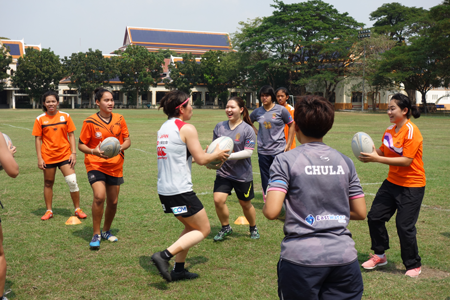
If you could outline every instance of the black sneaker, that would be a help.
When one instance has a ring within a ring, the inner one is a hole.
[[[180,272],[175,272],[173,269],[170,274],[172,281],[175,281],[189,279],[194,279],[200,276],[198,274],[189,272],[188,270],[184,269],[184,270]]]
[[[231,235],[233,232],[232,228],[230,226],[229,229],[221,229],[218,233],[214,238],[214,241],[222,241],[224,240],[226,236]]]
[[[155,252],[151,257],[151,259],[153,263],[157,268],[159,272],[164,279],[169,282],[173,281],[172,280],[171,276],[168,270],[170,265],[169,262],[170,261],[164,260],[161,256],[161,252]]]

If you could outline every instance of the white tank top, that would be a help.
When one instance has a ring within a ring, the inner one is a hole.
[[[158,177],[157,186],[159,195],[170,196],[193,191],[192,186],[191,173],[192,157],[187,148],[187,145],[180,139],[180,130],[186,123],[177,118],[171,118],[163,124],[157,134]]]

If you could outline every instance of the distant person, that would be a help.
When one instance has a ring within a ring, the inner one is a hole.
[[[18,165],[14,159],[13,155],[16,151],[16,147],[6,143],[5,139],[2,133],[0,131],[0,162],[3,169],[7,174],[9,176],[13,178],[17,177],[19,173],[19,169]],[[6,275],[7,267],[3,245],[3,232],[0,218],[0,292],[2,293],[2,297],[0,297],[0,300],[9,300],[5,297],[4,292],[6,279]]]
[[[204,207],[194,192],[191,176],[192,157],[201,166],[213,161],[225,161],[228,157],[227,151],[231,149],[221,150],[217,147],[213,153],[209,154],[202,149],[196,128],[192,125],[187,123],[192,117],[193,111],[188,95],[182,91],[174,90],[166,94],[160,102],[160,106],[168,117],[167,121],[163,123],[157,134],[158,175],[157,188],[163,211],[173,215],[185,226],[178,240],[165,250],[153,254],[151,258],[163,278],[168,282],[189,279],[197,278],[198,274],[190,272],[185,268],[185,262],[189,249],[203,240],[210,232],[210,223]],[[173,270],[169,272],[169,261],[175,255],[175,264]]]
[[[227,160],[216,173],[216,178],[214,184],[214,202],[217,215],[221,223],[222,227],[218,234],[214,237],[214,241],[223,241],[227,235],[231,235],[233,231],[229,222],[229,211],[226,202],[228,196],[234,188],[245,216],[249,223],[250,237],[253,239],[259,239],[260,235],[256,223],[256,214],[255,209],[251,202],[254,197],[254,191],[251,158],[255,145],[256,136],[246,107],[243,99],[239,97],[231,97],[227,103],[225,110],[228,120],[218,123],[215,127],[213,133],[213,140],[223,136],[230,137],[234,143],[234,147],[233,152]]]
[[[287,109],[280,105],[276,105],[276,98],[274,90],[271,86],[266,85],[261,88],[258,93],[258,97],[262,103],[262,106],[254,110],[250,115],[250,119],[252,123],[257,122],[259,123],[259,128],[257,134],[257,143],[258,158],[261,180],[262,189],[264,200],[268,183],[270,167],[276,155],[290,150],[290,145],[287,144],[284,134],[284,128],[287,123],[290,129],[288,140],[292,141],[294,134],[293,120]]]
[[[131,142],[127,125],[123,116],[112,112],[114,107],[114,100],[111,92],[103,88],[97,88],[95,91],[95,102],[99,109],[99,111],[84,120],[82,129],[80,135],[78,148],[85,154],[85,163],[88,179],[93,191],[94,197],[92,207],[93,229],[93,236],[89,246],[93,250],[99,250],[101,239],[107,240],[111,242],[117,242],[118,238],[111,233],[110,229],[117,210],[118,198],[120,189],[120,185],[124,183],[123,174],[123,165],[125,157],[124,151],[131,146]],[[109,137],[114,137],[118,139],[121,145],[119,154],[111,159],[104,155],[100,148],[101,142]],[[105,211],[105,218],[102,230],[100,230],[100,226]],[[106,199],[106,209],[103,208]]]
[[[373,269],[387,264],[385,250],[389,250],[389,236],[385,224],[397,211],[396,222],[397,232],[400,240],[401,256],[406,269],[405,275],[411,277],[418,277],[421,272],[421,257],[419,256],[416,235],[416,225],[425,191],[426,180],[424,167],[422,159],[423,151],[423,138],[417,126],[410,121],[410,117],[419,118],[420,113],[417,107],[411,103],[410,99],[405,95],[399,93],[392,96],[389,104],[387,113],[392,124],[387,128],[382,139],[382,145],[371,153],[361,153],[360,160],[364,162],[377,162],[389,165],[389,171],[387,179],[382,184],[375,197],[368,215],[368,222],[372,245],[374,253],[369,260],[361,265],[366,269]]]
[[[323,138],[332,127],[334,120],[334,109],[327,100],[319,96],[304,96],[296,103],[294,116],[296,135],[301,145],[290,151],[278,155],[272,164],[266,202],[263,208],[263,213],[270,221],[278,217],[284,201],[286,209],[284,231],[285,237],[281,244],[281,252],[278,264],[278,294],[280,299],[334,299],[361,299],[363,291],[363,283],[354,242],[350,232],[347,228],[350,220],[363,220],[366,215],[365,199],[355,167],[351,159],[323,143]]]
[[[56,172],[56,167],[60,169],[69,188],[71,197],[75,210],[74,215],[81,219],[85,219],[88,216],[80,209],[80,195],[75,172],[76,156],[76,144],[74,132],[76,128],[69,114],[58,110],[59,98],[58,94],[53,91],[48,91],[42,95],[42,104],[44,113],[38,116],[35,121],[32,133],[35,138],[35,144],[38,163],[38,168],[43,170],[44,178],[44,197],[47,210],[40,220],[48,220],[54,216],[52,209],[53,188]]]
[[[283,87],[281,87],[276,90],[276,96],[278,104],[286,108],[289,112],[293,120],[294,116],[294,107],[293,107],[287,102],[290,98],[288,89]],[[289,125],[285,125],[284,130],[285,138],[287,142],[288,146],[290,143],[290,148],[291,150],[295,148],[296,144],[294,135],[291,135],[292,142],[289,141],[289,135],[290,127]],[[294,124],[295,126],[295,121]]]

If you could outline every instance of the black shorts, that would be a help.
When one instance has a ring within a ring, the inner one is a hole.
[[[60,169],[61,166],[65,165],[70,164],[70,161],[68,160],[63,161],[58,163],[52,164],[46,164],[45,168],[47,169],[51,168],[55,168],[58,167]]]
[[[203,209],[203,205],[194,192],[188,192],[181,194],[168,196],[160,195],[159,196],[162,207],[165,213],[173,213],[175,217],[180,216],[186,218],[194,215]]]
[[[92,170],[87,173],[89,182],[92,186],[95,182],[102,181],[106,183],[108,185],[116,185],[118,186],[124,183],[124,181],[123,177],[115,177],[108,175],[96,170]]]
[[[230,195],[232,190],[234,189],[237,196],[239,200],[246,201],[251,201],[254,197],[253,181],[247,182],[240,182],[228,179],[217,175],[214,184],[214,193],[217,192],[226,193]]]

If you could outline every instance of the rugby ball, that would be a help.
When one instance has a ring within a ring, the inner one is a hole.
[[[353,136],[351,145],[353,153],[358,160],[361,152],[368,153],[372,153],[374,144],[373,141],[369,135],[363,132],[358,132]]]
[[[207,153],[211,154],[212,153],[214,152],[217,146],[218,145],[219,145],[219,149],[224,150],[229,149],[228,154],[231,154],[233,150],[234,144],[233,140],[229,137],[225,136],[223,136],[214,140],[208,147]],[[219,161],[214,161],[207,164],[206,166],[211,169],[218,169],[220,168],[216,165],[222,164],[221,163],[220,159]]]
[[[9,138],[9,136],[4,133],[2,133],[6,142],[7,146],[9,145],[9,142],[11,142],[11,147],[9,148],[13,148],[12,140]],[[0,162],[0,171],[4,169],[3,168]]]
[[[107,156],[107,157],[111,158],[119,154],[120,150],[120,143],[118,139],[114,137],[109,137],[102,141],[102,142],[100,146],[100,150],[104,152],[103,155]]]

